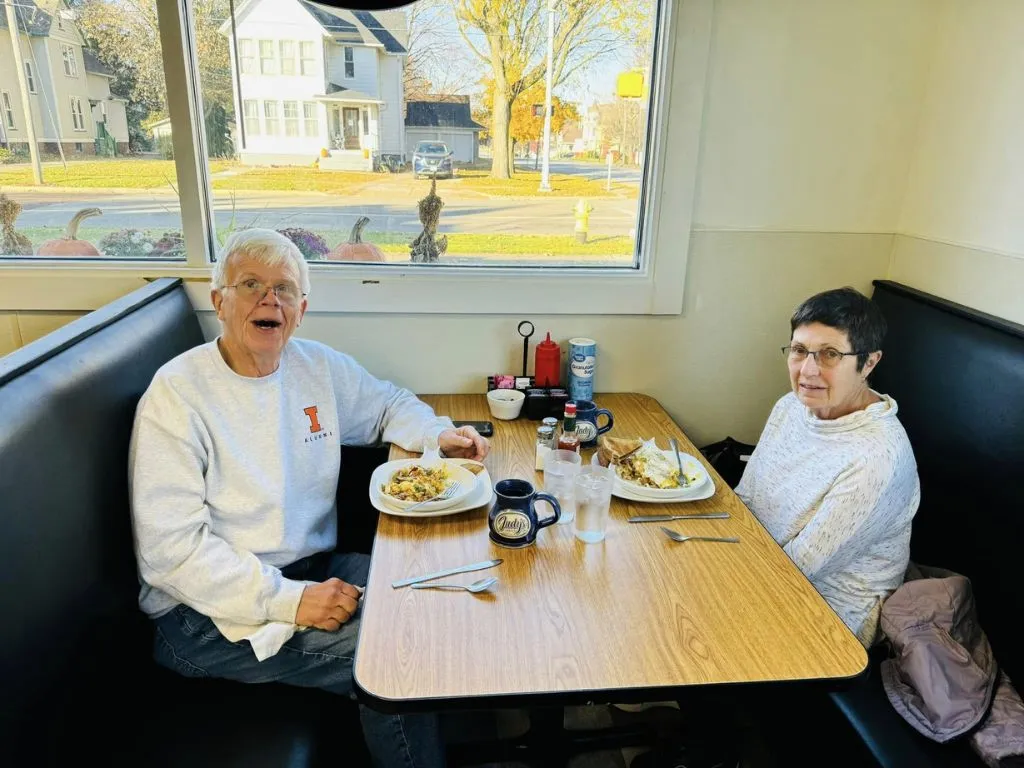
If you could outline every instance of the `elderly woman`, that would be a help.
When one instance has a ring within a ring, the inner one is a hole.
[[[823,292],[806,300],[791,317],[791,341],[783,350],[787,360],[792,391],[777,401],[736,492],[866,647],[876,639],[881,603],[901,583],[908,563],[911,522],[921,498],[912,447],[897,417],[897,402],[869,388],[868,378],[881,359],[886,323],[878,307],[854,289],[847,288]]]
[[[415,451],[434,438],[445,454],[482,459],[489,446],[471,427],[456,429],[408,391],[372,376],[351,358],[320,343],[292,337],[306,310],[310,288],[307,264],[293,243],[273,231],[252,229],[231,236],[215,268],[210,299],[223,328],[219,338],[182,354],[160,368],[137,409],[130,454],[131,502],[141,589],[140,606],[154,620],[156,661],[186,676],[213,676],[254,683],[276,681],[352,695],[352,662],[357,638],[360,589],[366,582],[369,557],[357,554],[335,554],[340,444],[366,444],[382,439]],[[363,708],[361,716],[365,736],[376,766],[424,767],[444,764],[435,720],[428,715],[387,715]]]

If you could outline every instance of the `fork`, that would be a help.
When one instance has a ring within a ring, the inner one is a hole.
[[[458,482],[454,482],[449,486],[440,494],[436,496],[409,506],[404,511],[409,512],[421,506],[431,502],[447,500],[459,491],[461,484]]]
[[[728,543],[740,543],[740,539],[735,537],[718,537],[696,536],[685,536],[674,531],[664,526],[660,526],[661,530],[671,539],[677,542],[684,542],[692,540],[697,541],[721,542]]]

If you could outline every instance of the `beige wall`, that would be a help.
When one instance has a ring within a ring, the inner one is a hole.
[[[46,43],[53,75],[54,99],[54,109],[60,129],[61,142],[91,142],[95,135],[95,129],[89,105],[89,95],[88,82],[81,50],[81,38],[68,25],[64,32],[57,33],[54,28]],[[70,44],[74,47],[77,66],[77,77],[66,76],[63,67],[62,44]],[[85,131],[75,131],[72,117],[70,99],[71,95],[81,99],[85,126]]]
[[[1024,4],[1016,0],[936,0],[937,33],[935,47],[917,143],[893,254],[891,278],[918,288],[1017,322],[1024,322],[1024,145],[1020,133],[1024,120]]]

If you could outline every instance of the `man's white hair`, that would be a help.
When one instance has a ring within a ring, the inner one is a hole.
[[[301,290],[305,294],[310,293],[310,283],[308,266],[302,254],[293,242],[274,230],[257,228],[236,231],[228,239],[221,250],[215,265],[211,282],[213,289],[222,290],[227,283],[227,273],[231,262],[237,256],[246,256],[260,263],[272,267],[291,262],[298,272]]]

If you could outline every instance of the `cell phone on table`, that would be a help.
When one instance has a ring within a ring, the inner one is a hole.
[[[488,437],[493,436],[494,432],[493,423],[490,421],[467,421],[453,420],[453,423],[456,428],[463,426],[473,426],[481,436]]]

